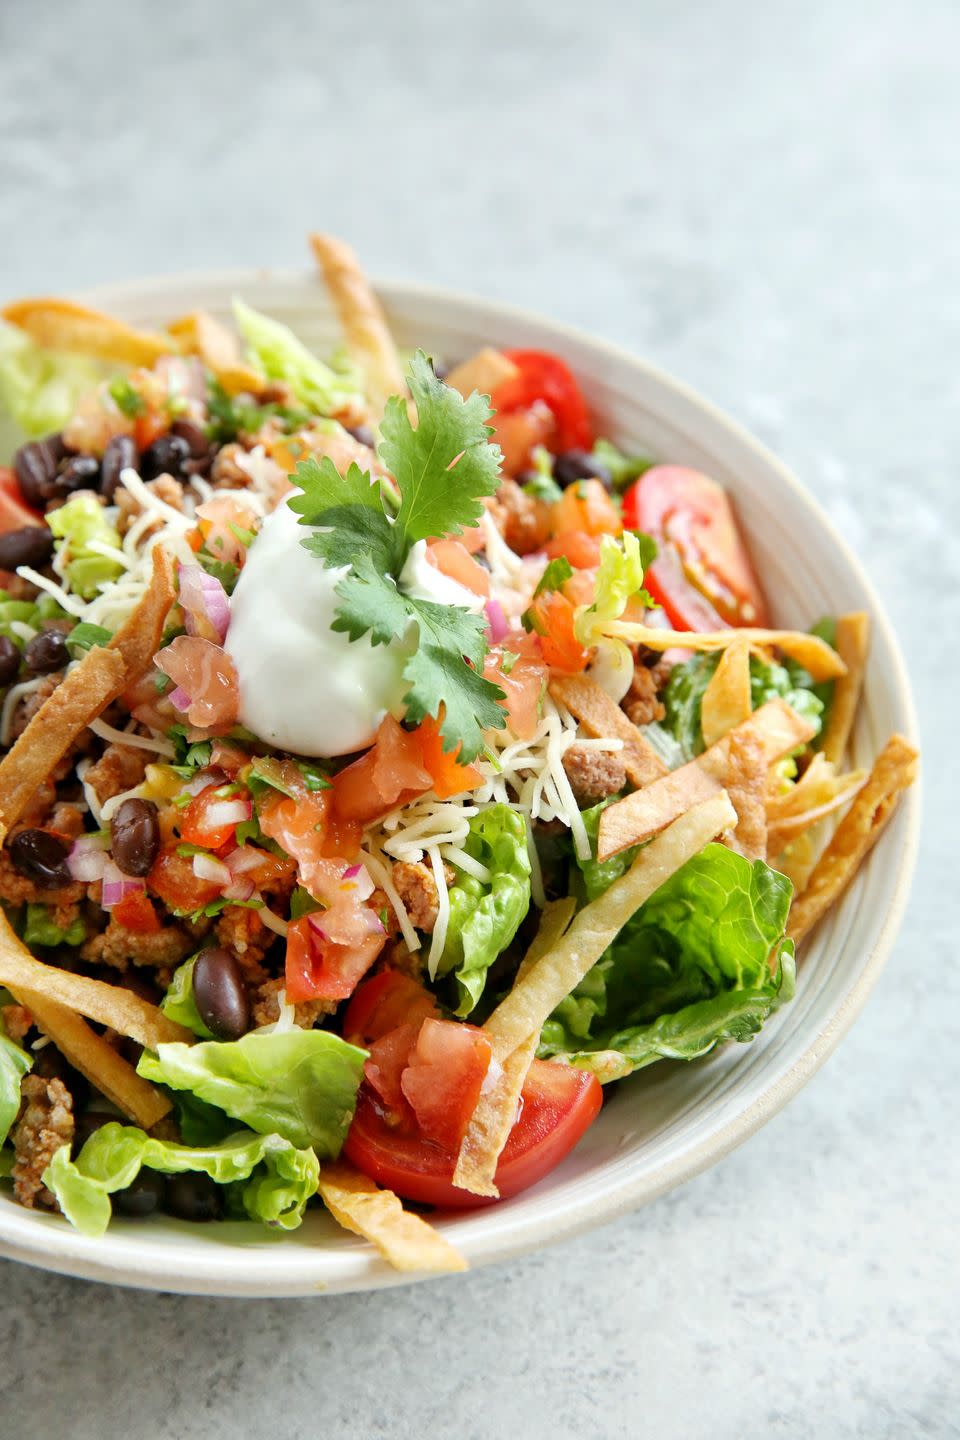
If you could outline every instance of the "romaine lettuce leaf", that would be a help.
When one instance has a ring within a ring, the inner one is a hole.
[[[94,1236],[104,1234],[111,1216],[110,1194],[129,1187],[143,1166],[169,1174],[201,1171],[223,1186],[248,1181],[242,1190],[243,1209],[249,1217],[289,1230],[299,1226],[307,1200],[316,1192],[319,1176],[319,1162],[311,1149],[299,1149],[277,1134],[257,1135],[241,1131],[208,1148],[196,1148],[151,1137],[141,1129],[112,1122],[101,1127],[87,1141],[74,1162],[66,1145],[56,1151],[43,1176],[68,1219],[81,1233]]]
[[[621,617],[629,601],[637,595],[649,603],[649,598],[643,588],[643,579],[651,542],[637,533],[625,531],[620,542],[610,536],[604,536],[601,541],[600,564],[598,569],[593,603],[578,610],[575,625],[577,637],[583,645],[590,645],[603,633],[607,625]]]
[[[792,997],[795,978],[792,941],[783,939],[792,891],[789,880],[761,861],[750,862],[722,845],[712,844],[691,859],[644,904],[574,992],[560,1004],[542,1031],[540,1055],[562,1055],[609,1081],[662,1057],[696,1058],[726,1039],[748,1040],[777,1006]]]
[[[58,543],[57,549],[62,558],[65,554],[64,572],[73,592],[87,599],[95,597],[100,585],[116,578],[123,570],[122,564],[90,548],[92,541],[119,549],[121,543],[119,534],[106,517],[105,509],[94,495],[81,491],[45,518]]]
[[[102,372],[96,364],[85,357],[46,350],[39,347],[19,328],[0,322],[0,412],[6,411],[28,436],[37,436],[60,430],[72,415],[81,395],[98,384]]]
[[[250,358],[269,379],[285,382],[290,386],[299,401],[316,414],[329,415],[343,409],[350,398],[359,391],[357,376],[335,371],[310,352],[287,326],[253,309],[238,298],[233,301],[234,320],[249,349]]]
[[[366,1053],[327,1031],[299,1029],[289,1033],[260,1034],[253,1032],[233,1042],[168,1043],[160,1045],[155,1055],[145,1050],[138,1064],[139,1074],[177,1090],[186,1090],[262,1134],[278,1134],[298,1148],[312,1146],[323,1159],[337,1157],[353,1115]]]
[[[195,955],[181,964],[174,973],[160,1006],[161,1010],[172,1020],[184,1026],[203,1039],[211,1040],[215,1037],[202,1020],[197,1009],[193,992],[193,970],[197,956]]]
[[[4,1144],[18,1113],[20,1105],[20,1086],[22,1078],[30,1071],[33,1063],[32,1056],[7,1036],[0,1015],[0,1147]]]
[[[598,438],[595,443],[592,452],[592,457],[606,468],[611,477],[612,484],[616,490],[622,490],[653,466],[656,462],[647,458],[627,455],[606,438]]]
[[[462,845],[465,852],[491,870],[491,881],[485,884],[459,869],[456,882],[449,890],[450,918],[447,939],[437,973],[455,972],[460,1000],[455,1014],[464,1017],[473,1010],[483,991],[490,965],[512,940],[530,905],[530,864],[523,816],[506,805],[498,803],[470,819],[470,833]]]
[[[677,741],[686,762],[693,759],[704,750],[701,725],[701,708],[704,693],[719,663],[719,652],[698,654],[673,667],[662,697],[666,714],[660,725]],[[756,657],[750,657],[751,704],[754,711],[773,698],[782,698],[814,726],[816,734],[820,730],[825,703],[807,672],[790,661],[768,663]]]

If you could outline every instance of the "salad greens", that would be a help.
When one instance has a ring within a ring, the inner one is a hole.
[[[0,403],[28,436],[40,436],[60,429],[71,417],[81,396],[98,384],[102,371],[92,360],[74,354],[53,352],[39,347],[19,328],[0,322]]]
[[[123,572],[124,564],[91,548],[91,542],[119,549],[121,542],[119,534],[106,517],[106,513],[95,494],[80,492],[70,498],[64,505],[48,514],[47,523],[58,541],[57,548],[62,561],[65,557],[64,572],[73,592],[86,599],[94,598],[101,584],[114,579]]]
[[[143,1166],[169,1174],[203,1172],[222,1186],[242,1182],[242,1209],[249,1217],[290,1231],[300,1224],[307,1201],[316,1192],[319,1176],[318,1158],[310,1148],[298,1148],[277,1134],[257,1135],[242,1131],[207,1147],[198,1148],[154,1138],[138,1128],[112,1122],[101,1127],[86,1142],[75,1161],[70,1161],[68,1145],[56,1150],[43,1176],[68,1219],[83,1234],[94,1236],[104,1234],[111,1216],[110,1194],[129,1187]]]
[[[539,1055],[559,1055],[609,1081],[662,1058],[691,1059],[704,1055],[725,1039],[750,1040],[770,1014],[793,995],[796,982],[792,942],[783,937],[792,893],[791,882],[760,860],[751,862],[719,844],[710,844],[692,858],[644,904],[577,988],[558,1007],[543,1029]]]
[[[143,1077],[189,1092],[261,1134],[278,1134],[298,1148],[312,1146],[323,1159],[338,1156],[354,1111],[366,1053],[327,1031],[298,1029],[288,1033],[250,1033],[235,1042],[202,1041],[192,1045],[177,1042],[159,1045],[156,1054],[144,1051],[137,1068]]]
[[[211,1040],[215,1038],[201,1018],[196,1005],[193,990],[193,972],[197,956],[194,955],[179,966],[174,973],[160,1006],[164,1014],[170,1019],[184,1026],[202,1039]]]
[[[0,1014],[0,1147],[4,1144],[20,1108],[20,1086],[22,1078],[31,1070],[33,1062],[31,1055],[7,1036]]]
[[[248,347],[250,359],[268,379],[287,383],[301,403],[320,415],[329,415],[343,409],[360,390],[356,376],[335,371],[311,352],[288,327],[254,309],[236,297],[232,305],[236,325]]]
[[[678,744],[684,761],[692,760],[704,750],[701,723],[701,708],[703,696],[719,662],[719,652],[698,654],[673,667],[662,697],[666,714],[660,725]],[[819,733],[823,722],[824,698],[808,673],[792,661],[766,662],[753,655],[750,660],[751,705],[755,711],[771,699],[782,698]]]
[[[523,817],[505,804],[496,804],[470,819],[470,833],[462,845],[465,852],[491,870],[491,879],[487,884],[459,869],[456,881],[449,889],[450,917],[447,939],[437,973],[455,972],[459,995],[456,1014],[463,1018],[474,1009],[484,989],[489,967],[514,937],[529,908],[531,867],[526,842],[526,829]]]

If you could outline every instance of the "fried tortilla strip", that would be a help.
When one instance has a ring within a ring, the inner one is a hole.
[[[643,842],[674,820],[692,805],[720,792],[731,777],[730,747],[734,736],[741,740],[756,738],[761,744],[764,767],[813,737],[813,727],[781,699],[773,699],[757,710],[743,723],[696,759],[609,806],[601,816],[598,839],[598,857],[602,862],[622,850]]]
[[[445,383],[455,389],[466,398],[475,391],[490,397],[503,382],[516,378],[520,369],[500,351],[492,347],[485,347],[449,371],[445,378]]]
[[[913,782],[917,774],[918,752],[903,736],[894,733],[879,755],[866,782],[838,827],[813,870],[803,895],[793,904],[786,932],[798,943],[804,938],[845,890],[894,813],[901,792]]]
[[[154,548],[151,583],[135,610],[106,647],[94,647],[68,671],[63,681],[39,708],[13,746],[0,761],[0,842],[19,818],[37,790],[85,727],[147,670],[160,643],[167,614],[175,596],[172,560],[158,545]]]
[[[419,1216],[404,1210],[401,1201],[393,1192],[381,1189],[369,1178],[341,1159],[321,1166],[318,1192],[334,1219],[347,1230],[370,1241],[395,1269],[406,1272],[451,1272],[467,1270],[467,1262],[451,1244],[432,1226]]]
[[[21,816],[41,784],[50,774],[83,729],[124,689],[125,669],[122,655],[108,648],[94,647],[65,677],[54,693],[40,707],[0,763],[0,842]]]
[[[393,395],[406,395],[406,386],[396,349],[381,306],[353,251],[344,243],[331,236],[315,233],[309,236],[310,245],[338,312],[350,353],[363,370],[367,395],[371,403],[374,419],[378,421],[382,416],[386,400]]]
[[[68,1061],[135,1124],[148,1131],[173,1110],[172,1102],[162,1091],[144,1079],[99,1035],[75,1012],[48,998],[23,992],[23,1002],[30,1011],[38,1027],[53,1042]]]
[[[37,960],[14,934],[5,917],[0,914],[0,984],[29,997],[24,1001],[31,1009],[33,997],[38,996],[52,1000],[97,1022],[103,1024],[151,1049],[164,1042],[175,1041],[193,1042],[195,1037],[191,1031],[166,1017],[160,1009],[124,987],[60,969]]]
[[[584,674],[555,677],[550,681],[550,691],[554,699],[567,708],[589,735],[596,738],[617,737],[625,741],[621,754],[629,782],[639,789],[667,774],[667,768],[645,737],[601,686]]]
[[[628,621],[611,621],[605,628],[605,633],[614,638],[619,638],[632,645],[641,644],[658,652],[678,647],[698,651],[723,650],[739,640],[746,639],[752,650],[761,651],[768,646],[775,646],[806,669],[816,682],[834,679],[846,673],[846,667],[840,656],[819,637],[802,632],[755,629],[733,629],[717,632],[683,632],[651,628]]]
[[[39,346],[53,350],[78,353],[110,362],[149,367],[165,354],[175,353],[176,347],[170,338],[161,334],[139,331],[112,317],[67,300],[54,298],[33,298],[12,302],[0,312],[6,321],[26,332]]]
[[[495,1183],[497,1163],[515,1121],[522,1087],[539,1042],[539,1032],[533,1032],[502,1064],[501,1073],[492,1088],[481,1096],[462,1140],[453,1180],[454,1185],[478,1195],[497,1197],[499,1193]],[[572,896],[547,903],[537,933],[517,972],[517,980],[523,979],[537,961],[549,953],[561,939],[573,916],[576,903]]]
[[[741,637],[722,652],[718,665],[703,694],[701,706],[701,724],[704,746],[708,748],[720,740],[729,731],[749,718],[752,710],[749,671],[750,647],[746,637]]]
[[[795,838],[849,802],[863,787],[868,777],[868,772],[860,770],[837,776],[832,774],[833,766],[820,753],[792,791],[801,793],[767,800],[768,834],[768,855],[776,855]],[[814,777],[814,785],[806,784],[818,761],[822,761],[822,766]]]
[[[673,874],[708,843],[736,824],[736,813],[724,791],[687,810],[640,852],[627,872],[577,914],[564,935],[549,953],[536,962],[494,1011],[484,1026],[496,1059],[502,1064],[534,1034],[538,1034],[557,1005],[578,985],[639,907]]]
[[[767,852],[767,821],[765,801],[768,769],[763,743],[758,736],[740,726],[729,732],[728,767],[726,778],[726,789],[738,817],[736,828],[727,842],[730,847],[749,860],[765,859]]]
[[[837,618],[835,648],[846,666],[846,673],[836,680],[821,748],[827,759],[837,764],[841,762],[848,745],[862,688],[870,640],[870,618],[867,612],[850,612]]]
[[[169,332],[177,341],[185,353],[197,355],[206,367],[214,374],[228,394],[233,395],[243,392],[258,394],[267,383],[264,376],[242,361],[236,336],[210,313],[205,311],[194,311],[175,320],[168,327]]]

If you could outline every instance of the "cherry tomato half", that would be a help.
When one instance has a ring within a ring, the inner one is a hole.
[[[518,368],[519,374],[497,387],[491,400],[492,408],[501,416],[532,407],[538,401],[545,403],[556,420],[556,430],[548,445],[558,453],[575,448],[591,450],[594,440],[593,429],[586,403],[575,378],[566,364],[556,355],[538,350],[514,349],[503,352]]]

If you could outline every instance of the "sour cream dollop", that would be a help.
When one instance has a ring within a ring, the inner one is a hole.
[[[400,637],[386,645],[373,646],[367,636],[355,641],[331,628],[339,600],[334,590],[347,568],[329,568],[300,544],[309,533],[284,501],[265,519],[234,589],[225,647],[235,665],[239,681],[241,722],[260,738],[281,749],[308,756],[335,757],[369,747],[387,711],[401,718],[407,688],[401,672],[409,652]],[[414,597],[477,609],[477,597],[428,562],[423,541],[413,546],[400,579],[400,589]]]

